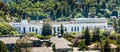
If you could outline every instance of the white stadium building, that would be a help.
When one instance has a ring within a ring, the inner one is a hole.
[[[74,19],[70,21],[57,22],[53,21],[55,22],[51,22],[51,24],[53,32],[55,31],[58,32],[60,31],[60,27],[62,23],[64,27],[64,31],[67,32],[80,32],[85,29],[86,26],[88,26],[91,30],[96,26],[100,28],[100,29],[107,30],[108,29],[108,25],[107,20],[106,18],[76,18],[78,19]],[[11,25],[15,28],[16,28],[17,31],[21,34],[23,34],[29,32],[34,32],[40,34],[41,34],[42,30],[43,22],[41,21],[36,21],[38,22],[32,21],[28,22],[27,20],[21,20],[21,22],[11,22]]]

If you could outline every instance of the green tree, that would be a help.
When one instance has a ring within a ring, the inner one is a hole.
[[[120,27],[120,19],[119,17],[118,21],[115,22],[114,20],[114,28],[118,34],[119,32],[120,34],[120,29],[119,31]],[[116,18],[116,20],[117,20],[117,19]],[[115,27],[115,25],[116,25],[116,26]]]
[[[98,17],[100,18],[104,16],[100,13],[98,13]]]
[[[43,23],[42,32],[43,37],[44,36],[51,35],[52,33],[52,28],[50,24],[51,23],[45,22]]]
[[[94,29],[92,37],[92,42],[100,41],[100,34],[99,36],[100,32],[100,29],[98,27],[94,27]]]
[[[110,35],[110,31],[104,31],[103,35],[106,37],[109,37]]]
[[[51,12],[50,13],[51,16],[50,16],[52,20],[55,20],[56,18],[60,18],[64,16],[67,17],[71,17],[71,15],[73,19],[75,15],[76,16],[79,12],[80,13],[83,15],[81,16],[88,17],[88,14],[89,12],[91,17],[97,15],[98,15],[98,13],[104,14],[105,17],[110,17],[111,14],[108,12],[105,13],[106,9],[111,10],[109,11],[113,11],[116,7],[120,6],[119,2],[120,4],[120,1],[118,0],[74,0],[76,1],[72,0],[13,0],[5,3],[1,1],[0,2],[0,17],[1,15],[3,19],[4,17],[4,21],[6,19],[5,15],[11,14],[9,15],[12,17],[18,18],[14,20],[20,20],[21,16],[22,17],[26,18],[24,19],[28,18],[30,19],[31,17],[31,20],[41,20],[46,18],[46,15],[48,15],[47,12]],[[117,15],[117,12],[113,12],[112,16],[113,15]],[[11,18],[9,19],[13,19],[15,18]],[[5,0],[7,1],[9,0]],[[90,9],[91,8],[93,9]]]
[[[120,35],[118,35],[117,38],[117,43],[120,44],[120,40],[119,42],[120,38]]]
[[[59,7],[56,11],[56,17],[58,18],[62,17],[62,9],[60,8]]]
[[[19,36],[19,33],[16,31],[11,31],[10,34],[14,36]]]
[[[113,10],[112,12],[112,16],[114,16],[118,17],[118,11],[117,10]]]
[[[2,36],[2,33],[0,31],[0,36]]]
[[[4,42],[0,41],[0,52],[8,52],[6,45],[5,46]]]
[[[116,19],[114,19],[113,24],[114,29],[117,33],[118,31],[118,23]]]
[[[79,42],[78,47],[82,50],[88,49],[87,48],[87,47],[84,43],[84,41],[80,41],[82,42]]]
[[[0,25],[0,31],[2,34],[3,35],[11,34],[14,35],[14,34],[10,32],[14,32],[19,33],[17,32],[16,32],[15,28],[14,28],[9,24],[5,22],[1,22]]]
[[[85,43],[86,45],[90,45],[90,35],[88,26],[87,26],[84,33],[85,37]]]
[[[60,29],[61,27],[60,32],[63,36],[64,31],[64,27],[62,23],[60,27]]]
[[[102,0],[101,8],[104,9],[106,8],[106,1],[104,0]]]
[[[58,7],[57,3],[55,3],[54,9],[55,11]]]
[[[96,8],[94,7],[92,7],[89,9],[90,13],[89,11],[89,16],[93,18],[96,16]]]
[[[104,52],[111,52],[110,40],[107,38],[104,43]]]

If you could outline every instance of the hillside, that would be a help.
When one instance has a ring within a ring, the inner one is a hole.
[[[120,4],[120,1],[118,0],[11,0],[11,2],[10,0],[6,1],[8,0],[4,0],[5,2],[3,3],[2,1],[1,4],[2,2],[1,7],[6,9],[2,10],[1,8],[2,12],[0,12],[4,15],[0,15],[5,17],[6,15],[7,15],[11,16],[8,18],[18,20],[22,19],[35,20],[39,20],[46,19],[48,17],[52,19],[53,20],[69,20],[73,18],[78,18],[85,17],[85,18],[89,17],[93,18],[94,16],[98,16],[99,18],[104,17],[109,18],[111,16],[118,16],[118,12],[117,12],[120,7],[119,8]],[[10,1],[9,3],[8,1],[9,1]],[[4,6],[2,5],[4,4]],[[5,19],[7,18],[3,18]]]

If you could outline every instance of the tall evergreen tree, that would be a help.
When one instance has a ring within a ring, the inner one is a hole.
[[[85,37],[85,43],[86,45],[90,45],[90,37],[89,28],[87,26],[84,33]]]
[[[64,28],[62,24],[61,23],[60,29],[61,28],[60,32],[63,36],[64,30]]]
[[[0,52],[8,52],[6,45],[5,46],[4,42],[0,41]]]
[[[46,22],[44,24],[43,22],[42,33],[43,36],[51,35],[52,33],[52,28],[50,24],[51,23]]]
[[[116,19],[114,19],[113,22],[113,26],[115,31],[118,32],[118,23]]]
[[[111,52],[110,40],[107,38],[104,43],[104,52]]]
[[[57,9],[56,12],[56,18],[58,18],[62,17],[62,8],[61,7]]]
[[[92,37],[92,42],[100,41],[100,35],[99,37],[100,31],[101,30],[97,27],[94,27],[94,29]]]
[[[120,19],[119,17],[118,22],[115,22],[118,23],[118,27],[116,24],[114,26],[116,25],[116,28],[118,28],[117,31],[118,29],[118,33],[120,33]]]

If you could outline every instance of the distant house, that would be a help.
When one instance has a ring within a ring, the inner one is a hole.
[[[74,49],[70,46],[68,46],[72,44],[72,43],[61,37],[62,38],[57,37],[53,37],[49,39],[45,40],[46,39],[42,40],[41,40],[37,38],[33,37],[29,37],[31,41],[32,39],[32,42],[29,42],[32,44],[32,48],[31,51],[34,52],[53,52],[52,49],[52,44],[55,44],[57,51],[58,52],[66,52],[71,51]],[[15,41],[20,39],[20,37],[1,37],[0,40],[4,42],[7,46],[8,50],[11,52],[13,51],[16,43],[17,42]],[[24,38],[24,37],[23,36],[23,38]]]
[[[16,40],[21,39],[18,37],[2,37],[1,39],[0,37],[1,42],[2,40],[6,45],[9,51],[12,52],[14,49],[15,43],[16,45]]]
[[[41,49],[45,48],[48,49],[49,52],[51,50],[51,52],[52,52],[52,49],[49,49],[51,46],[52,43],[48,41],[45,41],[45,40],[40,40],[40,39],[34,37],[29,37],[31,41],[32,40],[32,42],[29,43],[32,44],[33,47],[31,51],[36,52],[36,51],[42,51]],[[20,39],[20,37],[1,37],[0,40],[3,41],[6,45],[9,51],[12,52],[13,51],[16,43],[16,40],[19,40]],[[44,47],[42,45],[45,42],[47,44],[48,44],[47,47]],[[49,47],[49,48],[46,48]],[[23,37],[24,38],[24,37]],[[37,49],[38,49],[38,50]],[[43,51],[44,51],[44,50]],[[47,51],[47,50],[46,50]]]
[[[57,51],[58,52],[65,52],[72,51],[73,48],[69,46],[71,43],[72,45],[72,43],[63,38],[53,37],[49,39],[51,40],[50,41],[54,44],[55,44]]]

